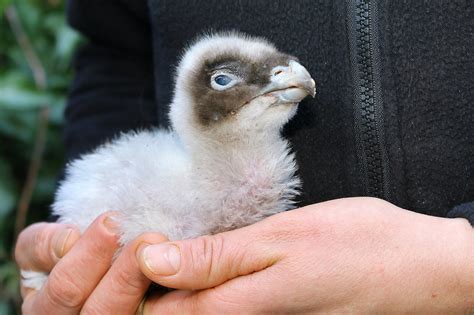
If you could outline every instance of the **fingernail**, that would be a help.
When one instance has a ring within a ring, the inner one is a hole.
[[[103,224],[107,230],[108,231],[113,234],[117,234],[119,231],[119,222],[117,219],[114,215],[109,215],[103,220]]]
[[[180,252],[178,247],[174,245],[166,244],[147,245],[141,252],[142,259],[144,263],[148,268],[152,272],[156,274],[164,276],[168,276],[173,275],[177,273],[180,267]]]
[[[73,231],[73,229],[71,228],[67,228],[59,233],[57,236],[53,246],[53,251],[57,258],[61,258],[65,255],[64,254],[65,247],[70,236]]]

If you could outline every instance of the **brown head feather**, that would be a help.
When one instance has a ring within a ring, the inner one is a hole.
[[[278,53],[269,54],[257,60],[251,60],[241,56],[237,53],[232,53],[222,54],[211,60],[205,60],[193,74],[193,77],[187,82],[190,82],[190,93],[193,100],[194,106],[193,110],[196,115],[197,122],[203,126],[211,126],[216,123],[220,123],[236,112],[246,103],[258,95],[259,91],[269,83],[271,72],[273,68],[280,65],[287,66],[290,60],[297,60],[297,58],[286,54]],[[211,78],[214,72],[224,70],[242,79],[243,81],[226,90],[220,91],[213,89],[211,85]]]

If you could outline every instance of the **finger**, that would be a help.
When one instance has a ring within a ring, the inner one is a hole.
[[[256,224],[244,228],[211,236],[205,236],[195,239],[140,246],[137,256],[141,269],[150,279],[159,284],[168,287],[180,289],[201,289],[214,287],[228,280],[242,275],[246,275],[269,267],[281,258],[278,250],[273,246],[271,241],[257,241],[258,237],[266,234],[259,231],[260,225]]]
[[[281,301],[277,301],[274,288],[265,283],[265,279],[269,278],[266,270],[233,279],[215,288],[197,291],[190,291],[180,290],[171,292],[163,296],[152,296],[148,297],[144,307],[144,314],[255,314],[272,313],[272,310],[277,310],[281,305]],[[279,300],[285,300],[285,297]]]
[[[20,286],[20,293],[23,300],[24,300],[31,294],[36,292],[38,291],[32,288],[21,285]]]
[[[247,310],[246,312],[240,305],[239,301],[235,301],[235,304],[229,303],[229,305],[224,304],[209,297],[208,290],[202,291],[191,291],[177,290],[169,293],[163,296],[151,296],[147,298],[143,311],[144,314],[252,314]],[[256,310],[257,306],[253,309]]]
[[[34,309],[32,306],[36,298],[38,291],[33,289],[26,289],[29,291],[23,296],[22,297],[21,314],[23,315],[27,315],[36,314],[34,313]]]
[[[141,236],[136,240],[123,248],[119,256],[114,262],[112,266],[90,296],[82,309],[83,314],[133,314],[137,309],[141,301],[151,282],[141,271],[135,257],[138,246],[143,243],[157,243],[167,241],[166,237],[160,234],[153,234],[149,233]]]
[[[52,223],[37,223],[28,227],[20,233],[15,249],[15,259],[20,269],[27,270],[47,272],[51,271],[54,266],[70,249],[80,237],[80,233],[78,229],[71,225]]]
[[[34,299],[29,299],[24,302],[25,311],[35,314],[77,314],[88,297],[97,285],[100,280],[110,267],[113,256],[118,247],[117,240],[117,222],[107,213],[97,218],[66,256],[60,260],[51,272],[46,283],[40,291],[34,295]]]

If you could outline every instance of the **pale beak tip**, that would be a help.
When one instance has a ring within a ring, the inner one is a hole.
[[[310,95],[314,98],[316,94],[316,84],[314,80],[315,79],[311,79],[311,85],[312,87]]]

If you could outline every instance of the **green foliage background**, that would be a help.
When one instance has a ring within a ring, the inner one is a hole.
[[[71,78],[71,70],[70,61],[79,39],[78,34],[66,26],[64,15],[64,0],[0,0],[0,186],[0,314],[17,314],[20,303],[17,272],[12,257],[18,202],[27,179],[29,165],[32,158],[39,125],[39,114],[43,107],[48,107],[49,113],[47,120],[46,140],[37,179],[26,219],[27,224],[47,218],[57,178],[63,163],[63,152],[61,131],[66,92]],[[7,12],[17,12],[17,21],[31,45],[30,51],[18,43],[18,33],[13,32],[12,23]],[[39,60],[39,67],[44,69],[45,77],[45,86],[38,85],[28,53],[36,54]]]

